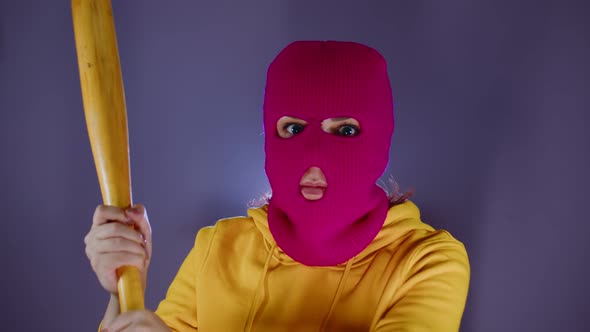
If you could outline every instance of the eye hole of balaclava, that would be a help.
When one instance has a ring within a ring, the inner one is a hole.
[[[336,117],[326,119],[321,122],[321,129],[326,133],[346,137],[352,137],[357,136],[360,132],[360,124],[355,118],[349,117]],[[277,122],[277,133],[280,138],[289,138],[301,133],[309,124],[304,120],[288,116],[282,116]]]

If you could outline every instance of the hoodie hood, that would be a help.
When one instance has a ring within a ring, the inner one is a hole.
[[[420,212],[417,206],[412,202],[408,200],[401,204],[395,205],[388,210],[384,224],[372,242],[362,251],[350,260],[341,264],[329,268],[344,269],[351,260],[353,266],[359,264],[369,257],[375,252],[382,248],[387,246],[408,233],[415,230],[424,230],[435,231],[432,227],[424,223],[420,219]],[[264,239],[266,247],[273,257],[283,264],[301,264],[289,256],[278,246],[269,229],[267,216],[268,210],[268,203],[261,207],[248,209],[248,216],[253,219],[254,223]]]

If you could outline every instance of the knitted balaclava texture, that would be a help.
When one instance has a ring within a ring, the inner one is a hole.
[[[269,66],[264,97],[265,169],[273,192],[268,207],[268,221],[270,230],[280,248],[294,260],[309,266],[331,266],[340,264],[359,254],[375,237],[383,225],[389,205],[386,193],[375,183],[387,167],[394,125],[392,93],[385,60],[375,49],[353,42],[321,41],[297,41],[284,48]],[[305,172],[313,166],[320,168],[326,177],[327,186],[320,200],[306,200],[301,193],[299,183]],[[350,137],[324,132],[320,123],[327,118],[351,117],[359,121],[360,133]],[[277,131],[277,121],[285,115],[304,120],[308,123],[301,132],[287,138],[280,137]]]

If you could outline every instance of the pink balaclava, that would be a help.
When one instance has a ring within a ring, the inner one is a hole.
[[[376,183],[387,167],[391,139],[394,127],[392,94],[385,59],[375,50],[359,43],[328,41],[298,41],[289,45],[277,56],[268,69],[264,103],[265,150],[266,155],[265,168],[272,190],[268,211],[269,228],[279,247],[294,260],[309,266],[331,266],[343,263],[360,253],[375,237],[383,225],[389,206],[387,195]],[[327,187],[322,198],[314,201],[305,199],[301,194],[299,183],[305,172],[313,166],[320,168],[326,177]],[[324,132],[320,125],[324,119],[350,116],[359,122],[360,131],[358,135],[348,137]],[[308,124],[300,133],[288,138],[279,137],[276,122],[285,115],[305,120]]]

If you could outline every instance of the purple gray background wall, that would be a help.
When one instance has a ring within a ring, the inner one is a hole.
[[[439,228],[446,228],[467,245],[472,265],[472,283],[461,331],[585,331],[590,325],[590,288],[588,194],[590,186],[589,82],[590,74],[590,22],[585,1],[268,1],[113,1],[128,106],[134,199],[147,205],[154,233],[154,254],[150,272],[147,305],[154,310],[201,227],[212,224],[219,218],[244,214],[248,202],[269,188],[263,170],[263,148],[261,106],[266,66],[281,48],[294,39],[356,40],[379,49],[388,60],[395,99],[397,127],[394,137],[388,174],[393,174],[404,188],[416,188],[415,202],[421,207],[424,220]],[[0,176],[1,330],[94,331],[102,315],[108,296],[102,291],[86,259],[83,242],[100,195],[84,122],[69,5],[68,1],[1,0],[0,45]]]

